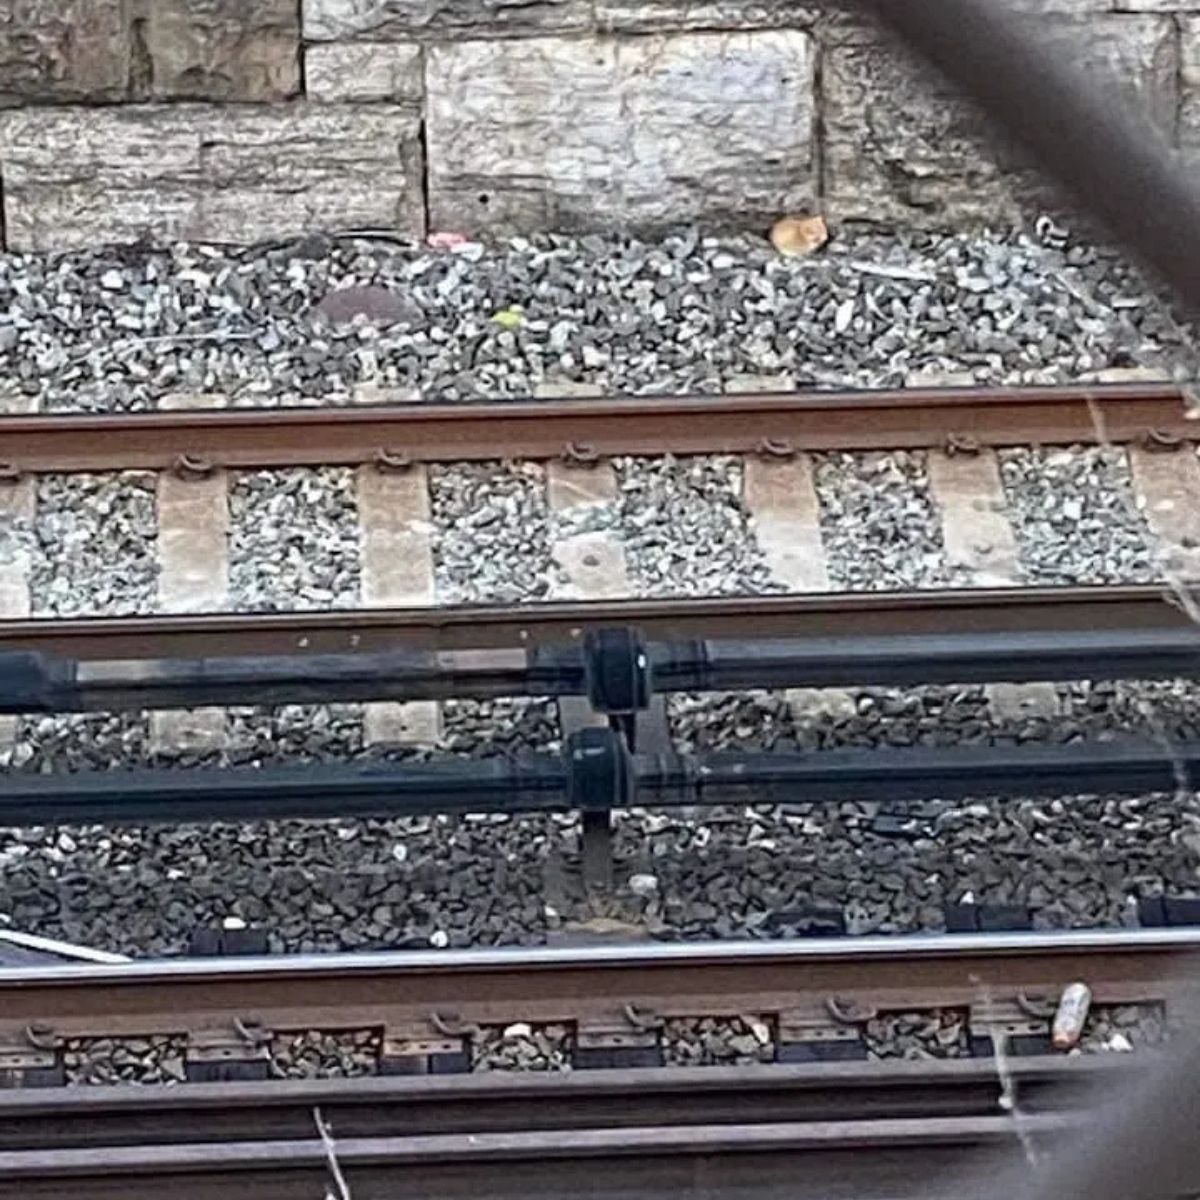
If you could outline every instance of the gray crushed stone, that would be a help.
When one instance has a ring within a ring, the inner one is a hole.
[[[1077,1049],[1077,1053],[1090,1054],[1111,1052],[1126,1053],[1136,1049],[1162,1046],[1170,1039],[1170,1030],[1162,1007],[1155,1005],[1095,1005],[1090,1011]]]
[[[842,453],[820,455],[816,458],[814,480],[821,507],[821,531],[831,584],[835,589],[890,590],[945,586],[949,583],[938,513],[930,493],[924,453],[903,451],[854,455]]]
[[[983,685],[934,685],[915,688],[860,688],[803,691],[803,705],[793,706],[787,693],[761,690],[736,693],[678,693],[667,697],[667,709],[676,747],[689,752],[729,749],[833,749],[841,747],[897,747],[927,745],[1066,743],[1088,738],[1107,741],[1119,737],[1190,739],[1200,737],[1200,686],[1189,680],[1113,681],[1061,681],[1053,686],[1058,700],[1052,715],[1033,714],[1011,717],[998,713]]]
[[[105,612],[118,616],[153,612],[157,585],[155,482],[153,474],[126,473],[117,475],[40,476],[37,482],[35,518],[28,538],[21,538],[28,557],[31,606],[34,617],[70,617]]]
[[[520,1071],[564,1072],[571,1070],[572,1034],[567,1026],[552,1024],[536,1025],[518,1023],[503,1027],[484,1026],[471,1040],[471,1069],[477,1072]]]
[[[148,714],[137,711],[117,713],[83,713],[28,716],[19,718],[14,742],[0,748],[0,766],[45,773],[110,769],[126,765],[144,765],[150,758],[150,734]]]
[[[630,871],[655,878],[655,890],[635,900],[645,925],[668,937],[776,936],[804,926],[814,912],[840,912],[850,934],[944,929],[944,905],[967,902],[1026,905],[1039,929],[1133,924],[1138,896],[1194,893],[1200,843],[1200,813],[1194,793],[1121,798],[1022,799],[888,804],[845,801],[830,805],[807,804],[802,798],[770,808],[709,808],[700,823],[670,812],[622,815],[617,819],[617,846]]]
[[[964,1057],[970,1054],[968,1013],[964,1010],[952,1009],[936,1009],[928,1011],[884,1013],[867,1021],[862,1031],[869,1059],[893,1058],[919,1059]]]
[[[62,1058],[67,1085],[108,1085],[125,1083],[150,1084],[178,1084],[186,1081],[186,1066],[185,1062],[186,1038],[182,1035],[157,1035],[144,1038],[92,1038],[68,1039],[63,1046]]]
[[[1121,448],[1075,448],[1005,450],[999,456],[1009,515],[1017,537],[1023,570],[1028,583],[1059,585],[1154,581],[1159,575],[1155,563],[1154,540],[1134,500],[1127,455]]]
[[[616,463],[620,493],[615,529],[624,546],[632,590],[641,595],[704,595],[778,591],[756,545],[748,514],[742,502],[742,466],[738,459],[720,456],[620,460]]]
[[[359,540],[353,473],[348,467],[239,472],[230,479],[230,606],[242,611],[274,611],[355,607],[359,602]]]
[[[377,1074],[382,1042],[380,1030],[372,1028],[331,1032],[311,1030],[287,1035],[278,1035],[269,1042],[269,1070],[274,1077],[296,1079],[337,1078],[358,1077]]]
[[[363,706],[356,704],[237,707],[226,710],[227,746],[220,752],[199,753],[155,745],[151,736],[151,715],[143,712],[38,715],[19,718],[13,743],[0,747],[0,767],[42,773],[153,767],[186,769],[198,766],[252,767],[321,762],[329,763],[370,758],[404,759],[448,755],[467,757],[512,756],[532,748],[553,755],[561,745],[557,703],[551,698],[517,697],[483,701],[457,700],[443,703],[442,737],[434,748],[375,746],[364,743]]]
[[[227,750],[212,760],[223,765],[253,766],[348,759],[363,753],[363,714],[361,704],[287,705],[275,707],[246,707],[227,710],[226,725],[229,741]],[[182,766],[191,765],[172,756],[168,762],[153,765],[169,765],[172,759]]]
[[[311,236],[289,244],[240,249],[181,244],[167,249],[113,248],[62,255],[0,254],[0,380],[47,408],[144,409],[173,391],[227,392],[238,405],[348,400],[354,386],[411,387],[444,400],[529,394],[541,377],[555,375],[625,391],[715,391],[730,376],[789,372],[801,386],[896,386],[913,372],[969,372],[980,382],[1069,382],[1090,371],[1136,362],[1196,373],[1191,335],[1122,258],[1042,222],[1034,230],[953,236],[840,231],[826,249],[809,259],[781,259],[763,238],[711,238],[686,230],[654,244],[620,236],[542,237],[447,250],[360,239]],[[314,309],[334,290],[350,287],[386,287],[393,296],[364,317],[330,326],[314,319]],[[516,329],[502,316],[519,310]]]
[[[731,1066],[773,1061],[775,1053],[774,1037],[770,1023],[757,1015],[721,1018],[713,1017],[671,1019],[665,1022],[660,1037],[663,1064],[669,1066]]]
[[[436,592],[440,603],[493,602],[498,603],[547,598],[554,576],[549,544],[549,529],[544,472],[538,463],[435,465],[428,474],[434,530],[433,547]]]
[[[256,822],[241,825],[27,828],[0,834],[0,922],[75,942],[137,954],[181,954],[195,928],[218,926],[230,917],[267,930],[272,952],[541,942],[547,927],[544,862],[551,846],[575,845],[575,836],[549,818],[482,816],[455,818],[438,816],[399,820]]]

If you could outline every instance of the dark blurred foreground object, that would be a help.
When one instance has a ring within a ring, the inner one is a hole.
[[[1190,309],[1200,309],[1200,194],[1157,131],[1125,106],[1113,81],[1093,79],[1037,41],[1007,0],[856,0],[974,98],[1079,203],[1166,280]],[[1064,1153],[1031,1177],[1027,1168],[992,1193],[1000,1200],[1144,1200],[1171,1195],[1200,1168],[1200,1142],[1195,1133],[1200,1104],[1200,1050],[1192,1027],[1163,1076],[1132,1095],[1119,1097],[1117,1110],[1100,1116],[1077,1148],[1063,1147]]]
[[[1079,203],[1165,279],[1189,308],[1200,312],[1200,190],[1156,129],[1127,106],[1111,78],[1093,78],[1035,38],[1036,26],[1013,12],[1012,0],[853,0],[905,40],[972,97]]]

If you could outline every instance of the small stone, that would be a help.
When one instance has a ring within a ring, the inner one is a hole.
[[[312,316],[335,327],[348,325],[357,318],[368,324],[386,327],[413,320],[416,307],[402,295],[394,290],[377,286],[351,286],[330,291],[314,308]]]
[[[658,878],[654,875],[638,873],[630,876],[628,882],[628,888],[634,895],[644,898],[657,894],[659,886]]]
[[[825,245],[829,238],[828,226],[821,216],[786,216],[776,221],[771,230],[770,239],[777,252],[787,257],[806,257]]]
[[[126,284],[125,277],[117,270],[108,270],[101,275],[100,279],[100,283],[103,288],[110,291],[118,291],[124,288]]]

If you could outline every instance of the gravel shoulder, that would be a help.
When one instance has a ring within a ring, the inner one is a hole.
[[[125,248],[59,255],[0,255],[0,377],[13,396],[52,409],[145,409],[176,392],[223,392],[244,405],[346,402],[358,386],[412,390],[438,400],[527,395],[547,375],[589,383],[614,392],[717,391],[733,375],[790,373],[800,387],[900,387],[913,372],[968,372],[978,382],[1064,383],[1096,370],[1135,363],[1195,374],[1195,341],[1148,284],[1114,252],[1082,244],[1044,220],[1031,231],[956,236],[843,232],[811,259],[782,258],[757,238],[717,239],[683,231],[654,244],[618,237],[520,239],[492,248],[472,244],[446,251],[382,241],[314,237],[245,251],[183,243],[168,249]],[[389,326],[319,323],[314,310],[331,290],[366,286],[393,289]]]

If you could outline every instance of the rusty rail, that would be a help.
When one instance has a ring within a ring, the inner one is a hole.
[[[305,1139],[313,1134],[312,1109],[318,1107],[341,1138],[600,1128],[632,1128],[667,1123],[692,1125],[986,1116],[1000,1113],[995,1063],[983,1058],[726,1066],[607,1069],[560,1073],[492,1073],[199,1083],[182,1088],[152,1085],[0,1090],[0,1152],[108,1146]],[[1095,1091],[1146,1073],[1145,1063],[1113,1056],[1012,1058],[1007,1068],[1026,1113],[1057,1111],[1088,1101]]]
[[[990,1059],[933,1064],[812,1063],[715,1070],[582,1071],[558,1078],[451,1076],[149,1089],[0,1093],[0,1196],[161,1195],[164,1186],[187,1197],[293,1197],[319,1186],[329,1153],[305,1121],[320,1111],[354,1195],[463,1200],[468,1196],[561,1197],[563,1190],[601,1200],[630,1195],[729,1198],[751,1194],[817,1200],[839,1197],[925,1198],[931,1174],[978,1170],[981,1151],[1009,1152],[1019,1132]],[[425,1056],[468,1041],[479,1026],[519,1020],[574,1022],[577,1039],[621,1038],[677,1016],[759,1014],[774,1024],[777,1056],[805,1037],[856,1028],[880,1011],[965,1007],[973,1034],[1040,1010],[1071,980],[1086,979],[1098,1003],[1151,1003],[1172,1011],[1195,999],[1194,965],[1200,931],[878,938],[836,942],[643,945],[584,949],[490,950],[207,962],[184,961],[0,972],[0,1055],[10,1064],[68,1037],[182,1033],[200,1053],[253,1031],[242,1052],[247,1059],[263,1038],[300,1029],[380,1028],[386,1068],[410,1073]],[[1098,1080],[1111,1086],[1127,1063],[1020,1059],[1009,1063],[1024,1143],[1061,1143]]]
[[[383,469],[402,469],[405,463],[511,459],[588,461],[602,456],[891,449],[1058,444],[1186,439],[1197,434],[1185,396],[1176,386],[1151,384],[1012,389],[964,389],[722,396],[639,397],[445,405],[358,406],[339,408],[253,409],[96,415],[84,414],[8,416],[0,419],[0,462],[5,474],[183,468],[193,470],[378,463]]]
[[[132,1200],[170,1195],[191,1200],[294,1200],[299,1196],[337,1195],[327,1188],[331,1158],[347,1185],[342,1195],[369,1200],[476,1200],[480,1196],[509,1200],[561,1200],[565,1195],[591,1200],[677,1200],[738,1200],[747,1196],[800,1200],[839,1198],[905,1200],[926,1196],[929,1179],[978,1169],[981,1152],[998,1159],[1031,1141],[1044,1147],[1079,1127],[1078,1117],[1048,1113],[1018,1121],[1008,1115],[958,1118],[740,1124],[445,1134],[339,1139],[328,1147],[317,1139],[76,1149],[0,1153],[0,1197],[117,1197]]]
[[[425,1028],[429,1038],[444,1041],[447,1021],[463,1028],[520,1021],[559,1022],[618,1017],[628,1010],[664,1017],[819,1012],[828,1020],[831,997],[850,1023],[878,1011],[997,1005],[1020,996],[1053,995],[1077,978],[1088,981],[1097,1004],[1175,1001],[1197,983],[1188,975],[1200,946],[1200,929],[872,937],[841,940],[639,944],[608,947],[499,949],[201,960],[140,961],[118,966],[76,965],[0,970],[0,1039],[27,1045],[26,1030],[37,1025],[46,1037],[137,1036],[214,1028],[250,1021],[275,1031],[383,1027]]]
[[[666,641],[699,638],[807,638],[982,634],[1037,631],[1187,631],[1195,627],[1166,587],[1155,585],[1046,588],[941,590],[895,593],[847,593],[717,598],[630,599],[510,605],[338,610],[260,614],[218,614],[70,619],[0,620],[0,651],[34,651],[87,661],[374,652],[407,647],[435,651],[501,650],[578,643],[587,630],[615,626],[635,627],[647,638]]]

